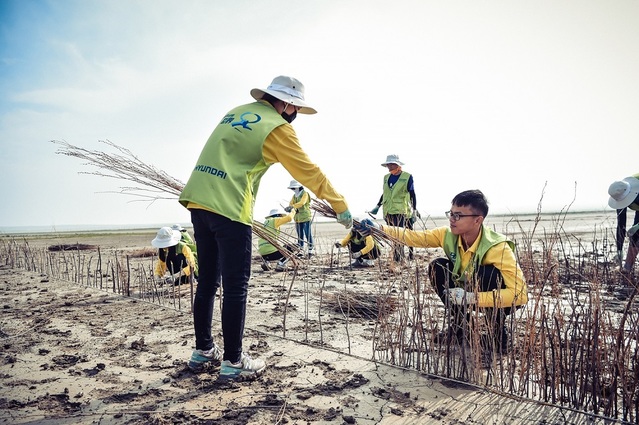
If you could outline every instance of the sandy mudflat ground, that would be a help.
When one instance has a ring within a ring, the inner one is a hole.
[[[282,304],[291,284],[291,273],[262,272],[258,260],[253,265],[244,350],[265,359],[269,367],[256,381],[227,384],[218,383],[216,366],[196,375],[185,367],[194,343],[192,323],[188,308],[176,309],[48,277],[48,275],[0,266],[0,340],[3,344],[0,366],[0,423],[65,424],[168,424],[172,423],[251,424],[555,424],[607,423],[606,421],[564,409],[496,394],[475,386],[371,361],[369,340],[375,319],[353,319],[347,336],[336,331],[344,325],[331,317],[322,322],[322,344],[318,343],[317,323],[304,310],[304,299],[317,296],[312,287],[329,278],[327,286],[365,291],[385,276],[380,270],[348,270],[348,258],[330,247],[345,234],[343,228],[327,223],[316,227],[318,256],[303,266],[289,298],[290,306],[284,333]],[[103,251],[148,249],[155,230],[137,232],[51,235],[28,238],[28,244],[35,249],[53,244],[76,243],[96,245]],[[425,261],[437,254],[418,251],[418,261]],[[218,315],[213,328],[219,330]]]

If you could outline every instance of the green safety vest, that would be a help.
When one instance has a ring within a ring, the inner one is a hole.
[[[269,103],[255,102],[235,108],[227,113],[211,134],[202,151],[194,169],[178,200],[185,208],[191,201],[230,219],[251,226],[252,222],[254,203],[262,176],[271,165],[265,162],[262,151],[265,139],[275,128],[287,123]]]
[[[515,244],[503,235],[493,231],[487,227],[482,225],[482,229],[481,238],[473,259],[470,261],[465,270],[461,270],[461,257],[458,252],[458,240],[459,236],[454,234],[448,229],[444,237],[443,249],[446,255],[454,264],[453,271],[453,277],[455,281],[464,281],[466,277],[473,274],[475,269],[480,265],[487,251],[498,243],[506,241],[514,252]]]
[[[311,220],[310,199],[310,193],[308,198],[304,205],[300,208],[298,208],[294,217],[295,222],[306,222]],[[306,190],[303,190],[298,196],[294,194],[293,197],[294,203],[298,203],[302,198]]]
[[[275,240],[280,236],[280,230],[275,228],[275,221],[276,217],[268,217],[264,222],[264,226],[267,234]],[[272,253],[278,250],[269,242],[263,238],[259,238],[258,243],[258,251],[260,255],[264,256]]]
[[[392,214],[402,214],[410,217],[411,212],[410,195],[408,191],[408,181],[412,174],[402,171],[398,179],[391,189],[388,184],[391,174],[385,175],[383,189],[383,215]]]

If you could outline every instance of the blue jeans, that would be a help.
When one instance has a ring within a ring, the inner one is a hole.
[[[245,321],[248,283],[250,276],[252,241],[252,230],[250,226],[234,221],[220,215],[199,209],[192,209],[191,215],[199,258],[199,271],[198,284],[195,295],[193,309],[196,349],[207,350],[214,345],[211,331],[215,296],[221,282],[223,290],[221,322],[224,344],[224,360],[239,361],[242,351],[242,344]]]
[[[298,244],[302,249],[304,245],[304,239],[306,238],[308,245],[309,250],[313,250],[313,239],[311,231],[311,221],[307,221],[305,222],[296,222],[296,229],[298,237]]]

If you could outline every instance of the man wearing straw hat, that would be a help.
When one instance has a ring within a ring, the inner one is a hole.
[[[278,162],[298,181],[313,192],[317,198],[327,201],[337,214],[337,221],[348,229],[352,224],[352,217],[344,197],[336,191],[326,176],[303,150],[291,124],[298,114],[315,114],[316,110],[305,103],[304,86],[298,79],[286,76],[277,76],[266,89],[252,89],[250,94],[257,101],[231,109],[220,121],[206,143],[179,200],[181,204],[190,210],[199,258],[200,272],[193,307],[195,338],[195,347],[188,365],[194,371],[202,370],[206,363],[222,360],[219,377],[222,381],[256,377],[266,366],[264,360],[252,358],[242,350],[246,305],[251,263],[253,208],[261,177],[271,165]],[[223,353],[213,341],[211,330],[214,299],[220,283],[223,287],[222,315]]]
[[[616,237],[617,259],[623,273],[630,273],[639,252],[639,173],[634,175],[612,183],[609,187],[608,193],[610,196],[608,203],[610,207],[617,210],[617,222]],[[633,225],[626,233],[627,212],[627,208],[635,211]],[[626,234],[629,236],[629,245],[625,262],[622,266],[623,255],[623,247]]]
[[[416,197],[414,189],[414,185],[413,176],[409,173],[402,170],[403,163],[395,153],[387,156],[386,161],[380,164],[388,169],[389,173],[384,176],[383,185],[383,193],[375,207],[370,212],[373,216],[378,213],[380,206],[382,207],[383,215],[385,221],[388,225],[407,228],[412,230],[414,221],[421,216],[416,207]],[[394,246],[394,260],[398,262],[404,258],[404,251],[403,246]],[[409,259],[413,260],[413,248],[409,246]]]

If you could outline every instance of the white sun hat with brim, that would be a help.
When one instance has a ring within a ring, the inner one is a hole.
[[[280,217],[286,215],[284,212],[276,208],[277,209],[272,209],[266,217],[266,218],[275,217]]]
[[[290,185],[289,183],[288,189],[294,189],[301,188],[302,186],[300,183],[295,180],[291,180]]]
[[[404,164],[404,163],[400,161],[399,156],[395,154],[390,154],[392,155],[387,155],[386,161],[380,165],[382,166],[386,166],[389,164],[405,165]]]
[[[610,197],[608,203],[611,208],[618,209],[622,209],[628,207],[636,199],[639,192],[639,179],[632,177],[628,177],[620,181],[616,181],[611,184],[608,190]]]
[[[185,229],[179,224],[175,224],[170,227],[174,230],[176,230],[180,231],[187,230]]]
[[[165,248],[177,245],[181,238],[180,231],[173,229],[169,227],[163,227],[158,230],[156,237],[151,242],[153,247],[160,248]]]
[[[284,102],[300,107],[299,113],[306,114],[315,114],[317,111],[305,103],[304,90],[304,85],[298,80],[294,78],[286,76],[279,76],[274,78],[270,85],[265,89],[254,88],[249,92],[254,99],[258,100],[262,99],[263,95],[267,93]]]

